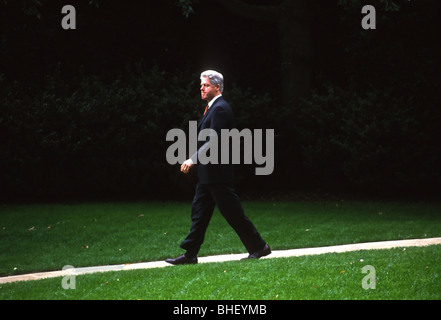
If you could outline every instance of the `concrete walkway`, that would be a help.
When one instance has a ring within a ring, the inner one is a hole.
[[[276,250],[267,256],[260,259],[267,259],[287,257],[294,257],[308,255],[318,255],[328,253],[338,253],[363,250],[386,249],[390,249],[400,247],[417,247],[441,244],[441,238],[431,238],[427,239],[419,239],[391,241],[363,243],[313,248],[296,249],[288,250]],[[59,271],[45,272],[21,275],[12,276],[0,278],[0,284],[21,281],[38,280],[56,277],[63,277],[67,275],[81,275],[100,272],[146,269],[170,267],[173,266],[163,261],[152,262],[103,266],[89,267],[69,269]],[[210,256],[198,258],[199,263],[208,263],[232,261],[236,261],[248,256],[248,254],[229,254],[225,255]]]

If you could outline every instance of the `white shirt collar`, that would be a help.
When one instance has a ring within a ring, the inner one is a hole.
[[[215,101],[223,95],[221,94],[217,96],[212,99],[208,104],[208,108],[210,108]]]

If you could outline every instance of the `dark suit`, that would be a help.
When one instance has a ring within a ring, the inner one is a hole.
[[[234,118],[232,110],[230,106],[223,97],[219,97],[213,104],[201,120],[198,126],[198,133],[204,129],[212,129],[217,133],[219,150],[218,157],[219,155],[218,164],[203,164],[198,162],[197,166],[198,180],[192,206],[192,224],[191,229],[188,235],[180,246],[187,251],[186,255],[190,257],[197,256],[204,239],[206,230],[208,226],[216,204],[221,213],[230,225],[236,232],[247,250],[250,254],[263,248],[265,243],[252,223],[244,213],[238,196],[233,186],[234,180],[233,164],[221,164],[221,129],[232,129],[234,124]],[[208,138],[207,142],[198,142],[198,153],[210,143]],[[191,157],[194,163],[196,154]]]

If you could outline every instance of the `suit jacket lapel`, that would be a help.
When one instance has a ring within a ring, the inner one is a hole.
[[[205,114],[201,119],[198,124],[198,130],[199,128],[205,120],[212,108],[210,107]]]
[[[199,123],[197,129],[198,127],[198,131],[199,129],[202,124],[208,116],[211,111],[216,104],[223,98],[221,97],[220,97],[211,105],[210,109],[209,107],[206,113],[201,119]]]

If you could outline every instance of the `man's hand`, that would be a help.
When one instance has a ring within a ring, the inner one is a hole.
[[[194,165],[193,161],[190,159],[186,160],[181,166],[181,172],[186,173],[188,173],[190,168]]]

